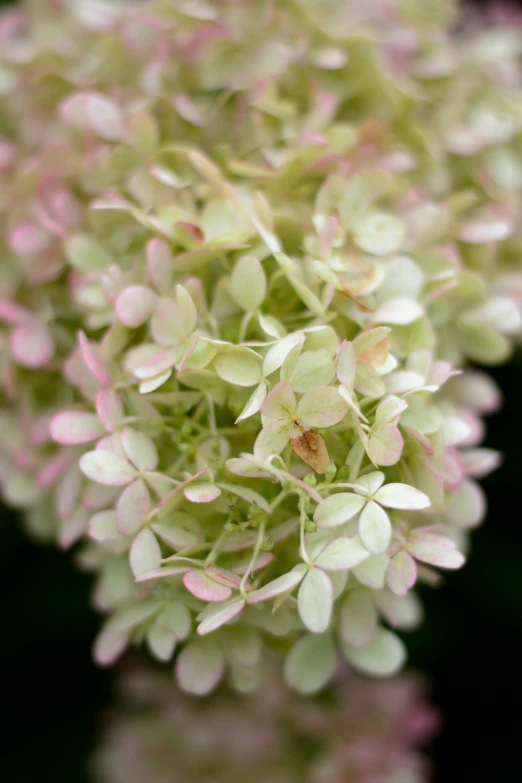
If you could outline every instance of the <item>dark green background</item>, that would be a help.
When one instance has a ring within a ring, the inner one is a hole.
[[[435,765],[435,783],[465,782],[522,783],[521,726],[519,711],[521,695],[522,633],[522,364],[520,360],[493,373],[507,398],[502,412],[489,419],[487,444],[505,452],[504,466],[484,482],[490,508],[486,525],[474,534],[471,558],[463,570],[449,576],[443,590],[424,592],[427,620],[422,629],[409,636],[410,663],[432,676],[432,697],[445,716],[443,729],[430,751]],[[88,783],[89,758],[111,699],[111,674],[96,668],[90,662],[90,648],[99,619],[89,611],[90,579],[76,572],[67,556],[54,550],[38,548],[21,536],[15,515],[0,509],[0,582],[2,602],[0,657],[0,718],[0,767],[8,783]]]

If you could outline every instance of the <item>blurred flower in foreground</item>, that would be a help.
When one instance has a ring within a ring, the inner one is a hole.
[[[195,695],[211,691],[225,675],[243,693],[260,685],[266,650],[279,649],[287,683],[304,693],[319,691],[333,677],[340,659],[375,677],[394,675],[406,660],[400,632],[423,619],[416,584],[438,585],[443,571],[463,566],[470,533],[484,518],[485,500],[477,480],[498,466],[499,454],[481,447],[484,416],[498,408],[501,395],[485,373],[469,369],[470,362],[491,365],[507,361],[522,332],[521,212],[522,40],[519,29],[495,28],[469,36],[453,34],[457,8],[448,0],[289,1],[179,0],[110,3],[103,0],[37,0],[0,15],[0,385],[0,483],[5,501],[24,510],[29,531],[66,549],[77,544],[79,564],[95,574],[94,605],[107,618],[95,644],[96,661],[109,666],[131,645],[144,643],[159,661],[173,661],[179,686]]]
[[[95,776],[97,783],[218,783],[329,783],[424,783],[430,779],[428,764],[420,752],[421,746],[431,739],[438,726],[439,716],[425,700],[425,685],[421,678],[408,674],[381,683],[349,673],[319,698],[310,700],[289,693],[273,675],[267,676],[262,694],[239,697],[224,689],[201,701],[195,701],[181,695],[169,678],[143,668],[129,670],[122,678],[120,703],[108,720],[95,761]]]

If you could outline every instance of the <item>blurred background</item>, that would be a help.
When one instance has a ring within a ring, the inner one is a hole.
[[[486,445],[504,452],[504,464],[483,483],[490,505],[486,524],[474,534],[470,560],[464,569],[449,576],[444,590],[425,590],[423,596],[428,622],[419,630],[406,637],[412,667],[424,671],[431,679],[431,698],[444,717],[442,729],[428,751],[434,767],[434,781],[491,781],[495,783],[522,783],[518,707],[521,690],[522,619],[522,355],[517,356],[510,366],[492,371],[505,396],[504,409],[489,419]],[[0,582],[3,599],[2,638],[0,649],[2,740],[2,768],[7,782],[26,783],[36,780],[58,783],[93,783],[89,762],[115,689],[111,674],[92,665],[89,650],[99,621],[89,608],[90,578],[75,571],[71,557],[31,543],[21,534],[18,519],[11,511],[0,507]]]

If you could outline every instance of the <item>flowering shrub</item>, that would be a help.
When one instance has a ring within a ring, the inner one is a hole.
[[[108,721],[95,761],[95,779],[101,783],[163,783],[172,779],[174,769],[178,783],[215,783],[251,780],[255,783],[338,783],[343,780],[352,783],[421,783],[429,778],[428,766],[418,749],[437,729],[438,716],[425,700],[424,683],[414,675],[403,675],[382,683],[361,678],[350,672],[319,700],[304,699],[284,691],[274,675],[268,676],[262,692],[240,699],[226,691],[201,702],[182,696],[164,675],[155,675],[143,668],[129,670],[122,678],[120,703]]]
[[[96,574],[94,605],[108,617],[95,644],[95,659],[109,665],[132,643],[144,641],[162,662],[174,657],[178,682],[187,692],[209,692],[227,671],[237,690],[248,691],[259,682],[264,647],[284,653],[287,683],[308,694],[330,681],[340,655],[362,672],[385,677],[401,669],[406,651],[396,630],[411,628],[422,618],[415,584],[439,584],[442,570],[462,566],[470,531],[483,520],[485,501],[476,480],[498,465],[498,454],[480,447],[484,415],[497,409],[500,394],[488,376],[466,365],[505,362],[521,329],[520,134],[522,127],[521,39],[516,31],[497,28],[471,37],[452,37],[453,3],[404,0],[258,2],[165,0],[138,3],[38,1],[0,15],[0,207],[2,243],[0,376],[3,392],[0,471],[3,498],[24,510],[29,530],[66,548],[80,542],[79,562]]]

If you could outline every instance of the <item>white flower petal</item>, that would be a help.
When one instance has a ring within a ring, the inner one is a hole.
[[[315,509],[314,516],[315,523],[320,527],[324,528],[335,527],[343,524],[353,518],[363,507],[366,501],[364,497],[353,493],[345,493],[343,492],[331,495],[327,498]]]
[[[374,497],[377,502],[386,507],[407,510],[420,510],[430,507],[430,501],[427,495],[411,486],[399,483],[391,483],[380,488]]]
[[[363,673],[379,677],[387,677],[396,674],[402,667],[406,659],[406,651],[402,642],[395,634],[388,630],[380,629],[375,635],[370,643],[364,647],[359,647],[349,644],[344,644],[344,651],[350,663]]]
[[[392,534],[392,527],[388,515],[380,505],[371,499],[366,505],[361,514],[359,521],[359,533],[362,543],[368,550],[374,554],[380,554],[386,551],[390,543]]]
[[[303,694],[310,695],[318,692],[326,685],[334,673],[336,665],[336,655],[334,643],[329,635],[306,635],[296,643],[286,658],[284,668],[284,676],[288,685]]]
[[[332,584],[326,573],[318,568],[313,568],[306,575],[301,584],[298,595],[298,609],[301,620],[308,629],[314,633],[322,633],[329,627],[333,605],[333,591]]]

